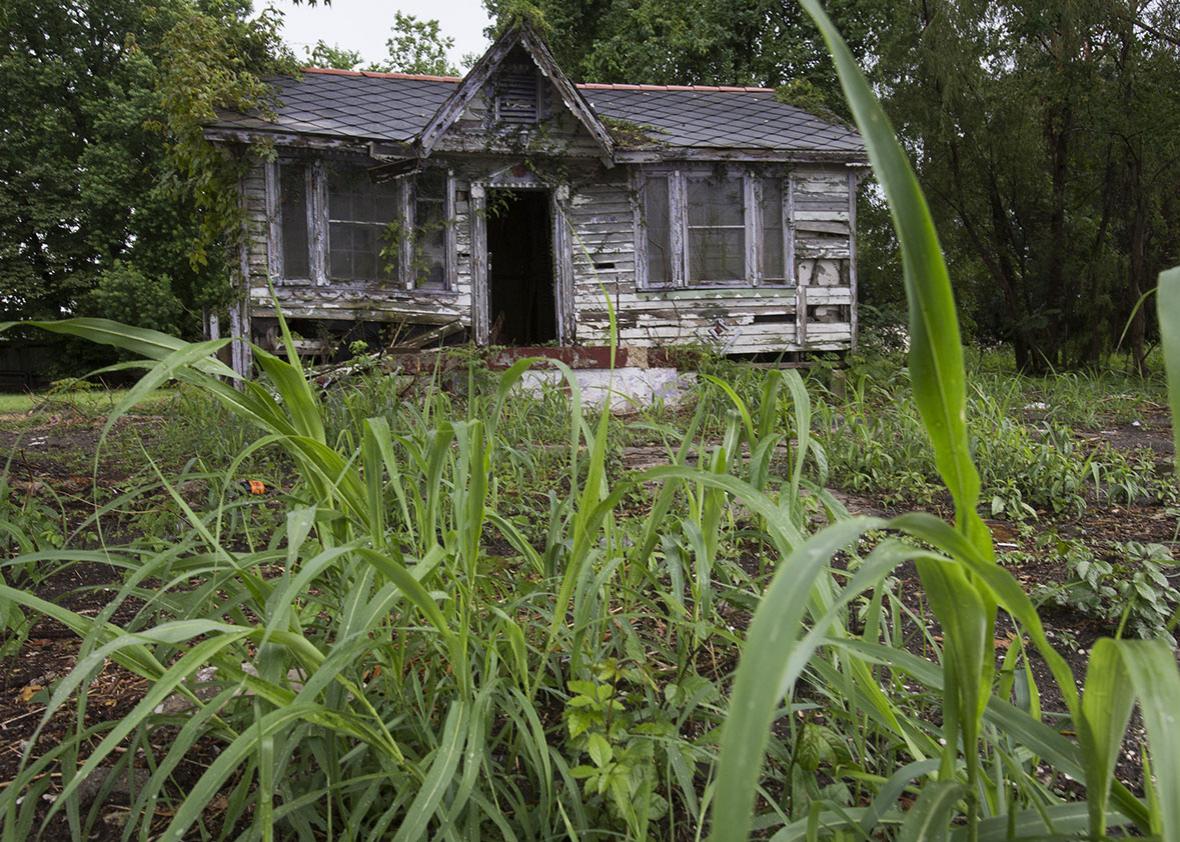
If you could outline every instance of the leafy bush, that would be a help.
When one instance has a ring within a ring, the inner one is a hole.
[[[171,281],[166,275],[153,276],[145,274],[131,264],[116,260],[112,266],[100,273],[95,287],[88,293],[84,308],[89,314],[132,325],[168,332],[178,332],[182,313],[182,305],[171,289]]]
[[[1139,638],[1160,638],[1174,643],[1172,636],[1180,603],[1180,592],[1171,583],[1167,570],[1175,567],[1176,563],[1167,547],[1159,544],[1144,544],[1137,542],[1115,542],[1107,559],[1097,556],[1080,541],[1058,539],[1057,547],[1073,579],[1061,586],[1041,586],[1041,595],[1052,603],[1080,611],[1106,623],[1118,637],[1127,631]]]

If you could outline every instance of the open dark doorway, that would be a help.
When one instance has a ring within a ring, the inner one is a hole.
[[[554,341],[557,337],[549,194],[542,190],[493,189],[489,195],[487,221],[487,239],[489,270],[489,320],[491,345],[536,345]]]

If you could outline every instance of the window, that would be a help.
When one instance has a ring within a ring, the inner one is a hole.
[[[688,177],[687,182],[687,280],[690,285],[717,282],[734,282],[746,279],[745,252],[746,234],[744,212],[743,181],[742,177]]]
[[[652,287],[667,286],[671,284],[673,279],[671,263],[671,231],[669,216],[669,198],[668,177],[648,177],[643,184],[644,233],[646,248],[647,272],[647,284]]]
[[[760,175],[731,168],[727,171],[701,170],[657,170],[640,174],[637,245],[641,286],[652,288],[733,285],[786,284],[793,281],[785,252],[790,231],[784,220],[784,177]]]
[[[415,288],[440,289],[445,288],[447,241],[447,176],[443,171],[429,170],[419,174],[415,183],[413,276]]]
[[[384,182],[373,181],[369,162],[282,161],[268,169],[268,197],[272,197],[270,234],[276,273],[280,279],[307,282],[347,282],[436,291],[448,291],[451,277],[449,219],[453,212],[450,175],[443,169],[430,169]]]
[[[364,167],[333,166],[328,169],[328,277],[333,280],[392,280],[397,273],[397,226],[390,225],[399,218],[399,186],[394,182],[373,183]]]
[[[762,281],[767,284],[784,284],[787,280],[787,274],[785,270],[782,179],[777,178],[763,178],[761,182],[762,266]]]
[[[279,165],[280,226],[282,251],[282,276],[288,278],[305,279],[310,277],[310,264],[307,203],[308,195],[309,167],[303,162],[284,162]]]

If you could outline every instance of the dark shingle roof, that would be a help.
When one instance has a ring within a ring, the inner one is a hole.
[[[779,149],[844,152],[862,152],[863,145],[857,133],[849,128],[823,120],[802,109],[777,101],[772,90],[748,88],[629,86],[605,86],[585,85],[582,90],[600,116],[653,127],[649,134],[657,143],[678,147]]]
[[[455,82],[444,77],[419,77],[397,74],[370,74],[305,71],[299,79],[287,77],[270,80],[276,89],[278,101],[275,120],[232,112],[221,112],[211,127],[245,129],[347,137],[367,140],[410,141],[417,135],[455,88]]]
[[[665,147],[771,149],[861,154],[864,146],[854,130],[777,101],[769,89],[676,86],[606,85],[586,84],[577,86],[601,119],[629,122],[642,132],[628,131],[619,144],[626,147],[656,145]],[[275,80],[279,102],[274,122],[255,115],[223,112],[211,126],[215,128],[258,130],[403,142],[413,140],[455,88],[456,78],[309,70],[299,79],[286,77]],[[651,144],[634,140],[645,133]]]

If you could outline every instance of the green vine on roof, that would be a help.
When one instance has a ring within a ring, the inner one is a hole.
[[[640,145],[658,145],[665,142],[655,135],[666,132],[661,128],[624,119],[607,116],[600,116],[600,120],[615,142],[623,146]]]

